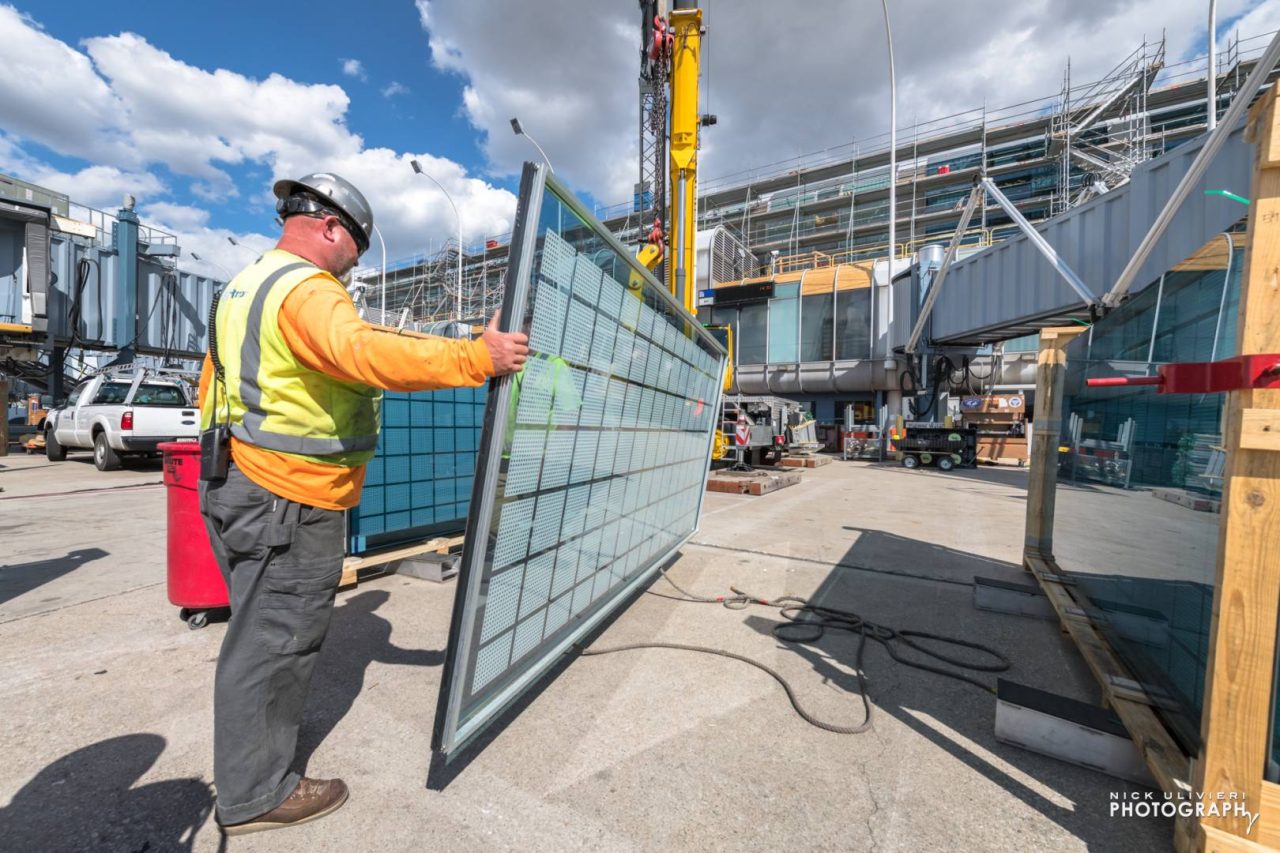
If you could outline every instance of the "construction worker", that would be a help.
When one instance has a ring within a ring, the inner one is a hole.
[[[313,670],[330,621],[345,551],[344,511],[358,504],[367,464],[378,442],[381,389],[408,391],[482,385],[489,377],[518,372],[528,353],[526,335],[498,332],[496,316],[479,340],[421,339],[382,332],[362,321],[341,282],[369,244],[373,226],[370,205],[354,186],[334,174],[318,173],[273,185],[284,230],[277,245],[238,274],[221,293],[200,384],[203,429],[216,437],[218,425],[230,423],[229,464],[225,472],[202,473],[200,503],[215,554],[230,593],[231,616],[218,661],[215,683],[214,771],[219,825],[228,836],[288,826],[331,814],[349,795],[343,781],[302,778],[293,768],[298,731]]]

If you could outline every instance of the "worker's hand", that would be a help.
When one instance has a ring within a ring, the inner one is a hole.
[[[499,376],[518,372],[524,364],[529,353],[527,335],[520,332],[500,332],[498,326],[501,310],[495,313],[482,335],[482,339],[488,349],[494,368],[494,375]]]

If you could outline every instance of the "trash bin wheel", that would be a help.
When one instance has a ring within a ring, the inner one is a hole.
[[[190,630],[197,630],[206,627],[209,621],[209,616],[208,611],[202,610],[191,611],[185,619]]]

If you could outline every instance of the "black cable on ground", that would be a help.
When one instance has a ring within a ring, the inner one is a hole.
[[[765,672],[781,685],[796,713],[811,725],[837,734],[858,734],[872,728],[872,707],[865,677],[864,657],[868,639],[879,642],[895,662],[973,685],[992,694],[995,689],[965,672],[1003,672],[1010,668],[1011,662],[994,648],[971,640],[906,629],[898,630],[869,621],[854,612],[810,603],[801,597],[788,595],[769,600],[730,586],[732,595],[707,597],[688,592],[673,581],[664,567],[659,573],[682,597],[654,594],[683,602],[717,604],[732,610],[744,610],[754,605],[775,608],[785,620],[772,626],[773,637],[784,643],[811,644],[818,642],[829,630],[845,631],[859,635],[854,664],[864,715],[862,723],[851,726],[838,725],[817,718],[803,708],[789,682],[775,670],[756,660],[722,649],[673,643],[651,642],[627,644],[613,647],[579,649],[582,656],[594,656],[643,649],[666,649],[708,654],[740,661]],[[921,645],[921,641],[974,650],[991,658],[992,662],[968,661]],[[950,669],[922,660],[912,660],[902,655],[906,649],[955,668]]]

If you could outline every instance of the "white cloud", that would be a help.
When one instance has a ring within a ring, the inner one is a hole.
[[[113,131],[115,124],[114,115],[120,106],[109,87],[94,70],[88,57],[44,32],[33,20],[9,6],[0,6],[0,39],[6,46],[0,53],[0,112],[4,117],[4,129],[7,133],[40,141],[60,140],[58,150],[73,149],[87,158],[130,159],[129,149]]]
[[[1268,3],[1264,2],[1251,10],[1239,19],[1231,28],[1234,33],[1238,33],[1244,38],[1280,30],[1280,4],[1274,2]],[[1261,41],[1255,41],[1253,46],[1264,47],[1265,43]],[[1219,43],[1219,51],[1223,50],[1225,46],[1221,37]]]
[[[263,207],[263,230],[273,231],[270,186],[275,179],[332,170],[352,180],[368,197],[392,257],[440,243],[457,230],[451,208],[434,185],[412,173],[407,161],[416,157],[447,189],[464,212],[467,241],[510,230],[516,200],[512,194],[471,176],[457,163],[422,152],[402,152],[370,147],[346,125],[349,98],[341,86],[303,83],[273,73],[261,81],[226,69],[203,69],[182,61],[134,33],[84,39],[82,53],[42,31],[37,23],[6,6],[0,6],[0,40],[9,48],[0,54],[0,166],[22,177],[69,193],[76,202],[114,210],[125,191],[138,196],[139,205],[163,219],[181,215],[182,231],[203,242],[211,258],[224,257],[217,237],[270,240],[261,234],[238,235],[195,223],[189,209],[180,215],[165,183],[147,170],[157,165],[194,180],[187,187],[194,197],[213,203],[244,195],[246,204]],[[27,154],[22,145],[35,141],[62,155],[91,163],[75,174],[58,170]],[[261,164],[270,179],[252,187],[238,187],[228,167]],[[403,84],[392,83],[388,97],[408,90]]]
[[[510,132],[508,121],[515,114],[546,149],[558,172],[606,202],[628,200],[638,175],[637,128],[640,19],[635,0],[595,0],[590,14],[582,14],[578,0],[495,0],[482,4],[416,0],[435,66],[464,78],[464,113],[480,133],[494,174],[510,174],[537,152]],[[712,178],[887,133],[888,79],[884,32],[879,3],[820,0],[786,4],[785,15],[775,0],[738,0],[704,5],[702,111],[718,114],[719,124],[702,133],[701,176]],[[889,4],[894,30],[900,128],[967,109],[995,108],[1058,93],[1069,56],[1075,82],[1097,79],[1144,41],[1157,41],[1167,30],[1169,63],[1202,53],[1207,14],[1203,2],[1155,0],[972,0],[959,4],[930,0],[896,0]],[[1280,4],[1263,0],[1219,0],[1220,23],[1246,12],[1239,29],[1244,36],[1280,27]]]
[[[150,173],[124,170],[112,166],[92,165],[74,172],[65,172],[29,156],[10,138],[0,132],[0,170],[68,195],[76,203],[95,208],[112,211],[120,206],[126,193],[140,198],[167,193],[168,189],[163,182]]]
[[[341,60],[343,74],[363,81],[367,80],[367,75],[362,64],[358,59],[349,58]]]
[[[630,194],[638,170],[636,148],[639,11],[634,0],[597,0],[587,15],[571,0],[531,3],[514,0],[486,3],[442,3],[416,0],[422,24],[428,33],[432,61],[437,68],[459,74],[466,82],[463,107],[470,122],[485,135],[482,143],[495,175],[516,174],[523,160],[540,159],[528,140],[513,135],[508,122],[518,116],[528,133],[538,140],[560,174],[579,186],[610,199]],[[776,17],[776,5],[769,7],[769,18]]]
[[[381,94],[386,98],[391,98],[398,95],[406,94],[410,91],[408,87],[397,81],[393,81],[381,90]]]
[[[238,233],[228,229],[209,226],[209,212],[196,207],[165,202],[154,202],[139,208],[139,214],[143,224],[158,228],[176,236],[182,251],[180,265],[182,269],[225,281],[276,243],[274,237],[258,233]]]

